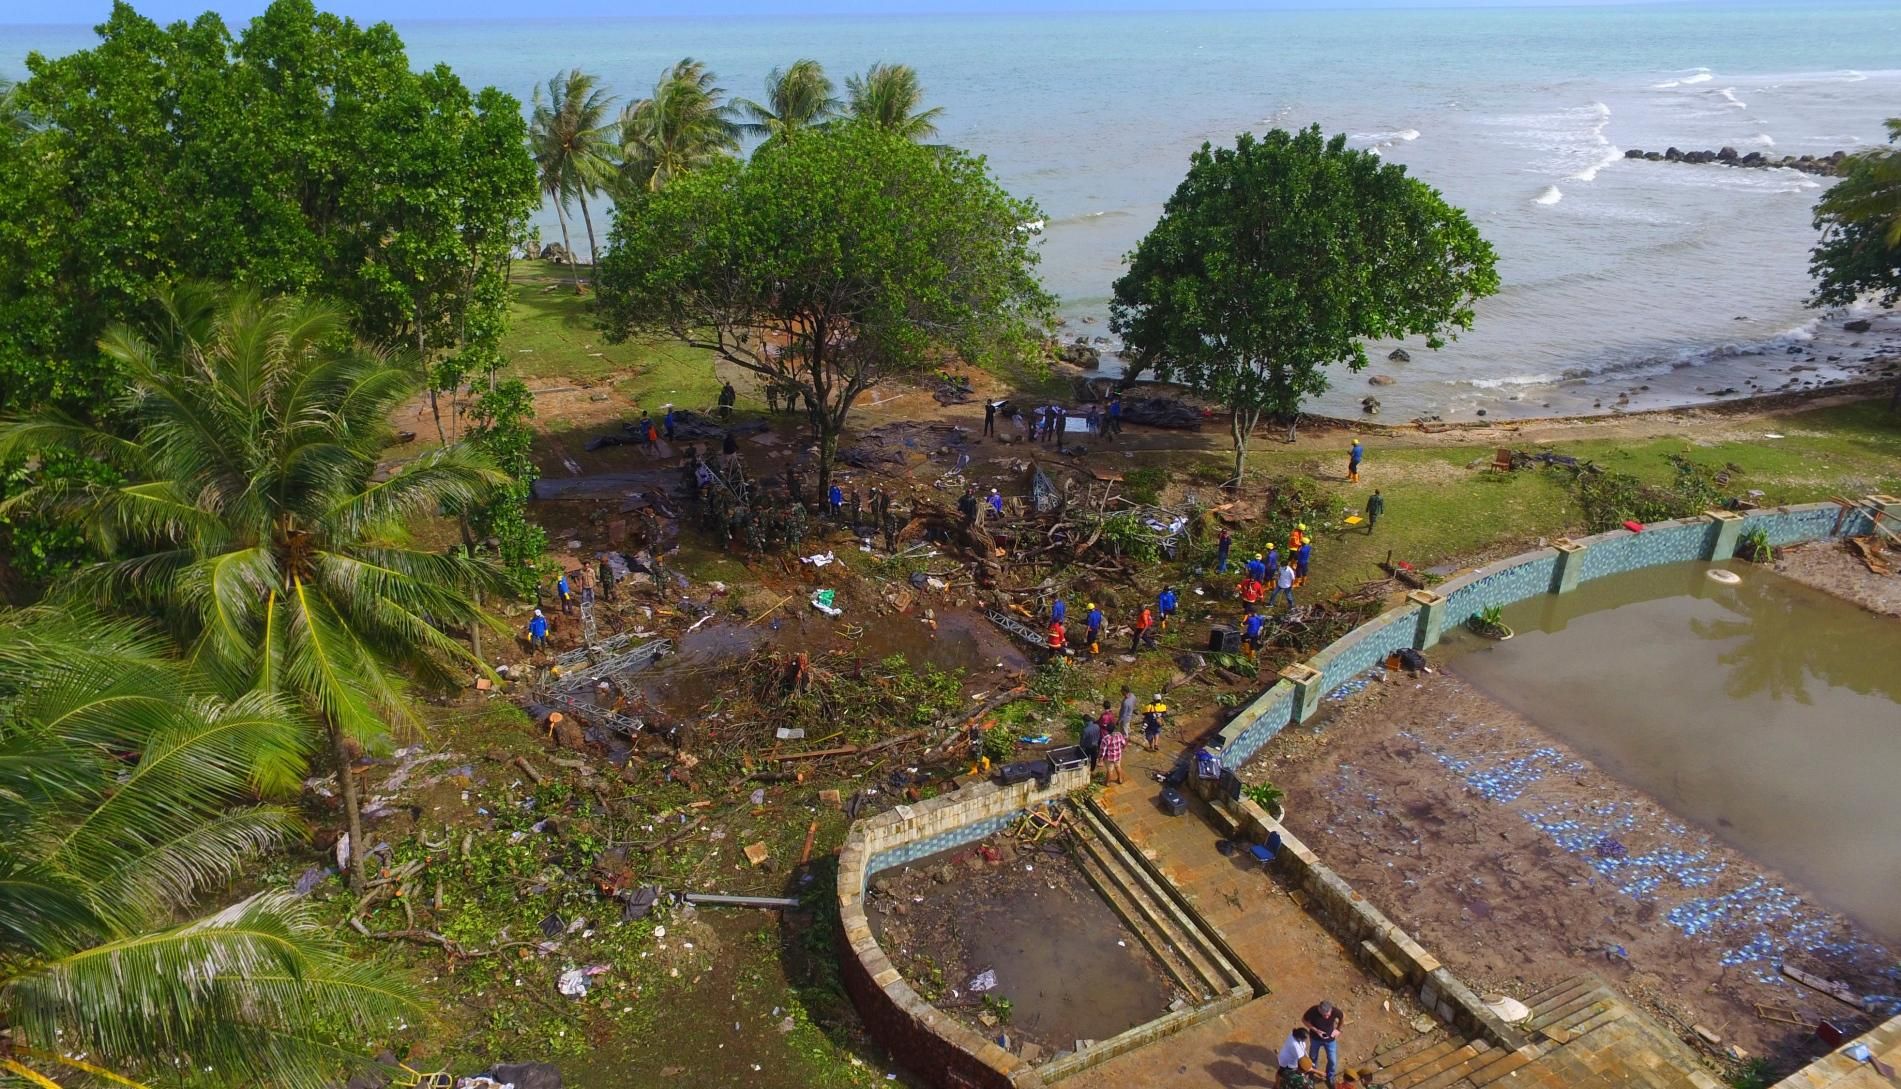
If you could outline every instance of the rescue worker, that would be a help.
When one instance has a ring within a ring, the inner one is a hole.
[[[717,401],[722,421],[730,419],[733,407],[736,403],[736,391],[730,381],[724,383],[718,396]]]
[[[1178,595],[1173,585],[1165,587],[1158,596],[1157,603],[1158,607],[1160,630],[1167,631],[1170,619],[1177,610],[1178,602]]]
[[[528,625],[528,629],[532,647],[537,651],[546,649],[548,642],[549,623],[541,609],[536,608]]]
[[[1087,631],[1087,641],[1089,652],[1092,656],[1100,652],[1100,637],[1104,622],[1103,612],[1092,601],[1088,606],[1085,620]]]
[[[1263,582],[1250,576],[1242,580],[1237,587],[1237,591],[1246,613],[1253,613],[1265,592],[1265,587]]]
[[[1142,709],[1142,731],[1147,749],[1151,752],[1158,752],[1158,740],[1164,728],[1164,716],[1169,712],[1161,693],[1156,693],[1151,702]]]
[[[1062,662],[1067,653],[1067,638],[1065,625],[1059,621],[1052,621],[1048,629],[1047,644],[1053,661]]]
[[[1142,642],[1147,640],[1152,642],[1152,630],[1155,624],[1153,610],[1145,604],[1140,610],[1132,627],[1132,638],[1130,654],[1137,653]]]
[[[1255,658],[1258,653],[1264,629],[1264,615],[1250,610],[1243,618],[1242,625],[1244,653],[1248,658]]]
[[[1308,574],[1312,549],[1311,541],[1303,539],[1295,555],[1295,586],[1303,585]]]
[[[1219,532],[1217,543],[1216,573],[1223,574],[1227,573],[1232,541],[1232,536],[1228,528],[1224,527]]]
[[[1060,596],[1053,601],[1050,610],[1050,614],[1052,622],[1060,623],[1066,621],[1066,603]]]

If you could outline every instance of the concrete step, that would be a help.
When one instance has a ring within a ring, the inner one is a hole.
[[[1399,1086],[1403,1078],[1414,1070],[1434,1063],[1465,1045],[1465,1041],[1446,1039],[1439,1042],[1382,1070],[1382,1076],[1389,1086]]]
[[[1497,1050],[1487,1063],[1467,1075],[1468,1082],[1476,1089],[1480,1089],[1512,1074],[1535,1061],[1537,1056],[1524,1050],[1514,1051]]]
[[[1611,999],[1600,987],[1594,987],[1572,997],[1567,1001],[1536,1012],[1525,1024],[1528,1031],[1537,1032],[1550,1025],[1558,1024],[1582,1010],[1601,1008]]]
[[[1528,1021],[1534,1021],[1556,1009],[1569,1004],[1581,996],[1589,994],[1599,989],[1602,985],[1592,977],[1576,977],[1560,987],[1552,989],[1544,994],[1535,1002],[1526,1002],[1532,1012]]]
[[[1617,1004],[1600,1001],[1599,1003],[1581,1010],[1557,1022],[1543,1027],[1540,1031],[1548,1038],[1559,1043],[1568,1043],[1622,1018],[1625,1011]]]
[[[1232,985],[1225,981],[1219,968],[1202,955],[1188,930],[1155,897],[1152,891],[1131,872],[1129,859],[1104,840],[1095,829],[1079,832],[1076,842],[1083,852],[1088,854],[1134,912],[1127,920],[1140,933],[1146,943],[1161,943],[1167,945],[1169,958],[1179,962],[1193,973],[1194,984],[1188,988],[1198,1002],[1227,990]]]
[[[1483,1051],[1489,1049],[1489,1045],[1481,1041],[1469,1041],[1447,1052],[1431,1062],[1422,1064],[1391,1078],[1390,1089],[1421,1089],[1431,1083],[1434,1089],[1438,1089],[1440,1075],[1460,1067]]]
[[[1410,1039],[1379,1052],[1371,1060],[1374,1065],[1383,1069],[1391,1066],[1446,1039],[1446,1035],[1442,1030],[1436,1029],[1416,1035]]]
[[[1208,982],[1195,967],[1177,955],[1173,943],[1148,924],[1148,914],[1140,910],[1098,857],[1078,837],[1073,854],[1085,877],[1163,967],[1170,977],[1194,1002],[1199,1003],[1212,997]]]
[[[1583,975],[1566,978],[1521,1000],[1527,1007],[1535,1011],[1540,1005],[1568,990],[1572,990],[1587,982],[1592,982],[1591,977]]]
[[[1415,1083],[1413,1089],[1447,1089],[1463,1081],[1472,1073],[1482,1068],[1494,1059],[1498,1051],[1485,1041],[1475,1040],[1468,1044],[1473,1053],[1465,1056],[1462,1061],[1447,1067],[1435,1075]]]
[[[1182,944],[1183,955],[1203,973],[1217,994],[1247,983],[1246,979],[1220,948],[1209,939],[1131,844],[1119,836],[1109,820],[1091,804],[1080,808],[1084,824],[1093,831],[1100,846],[1116,854],[1121,864],[1112,873],[1128,876],[1144,901],[1153,907]]]

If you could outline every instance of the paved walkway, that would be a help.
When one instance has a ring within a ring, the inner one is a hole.
[[[1417,1035],[1407,1022],[1418,1013],[1387,986],[1364,971],[1335,938],[1246,857],[1232,858],[1217,851],[1218,832],[1195,811],[1180,817],[1167,816],[1156,803],[1161,789],[1149,773],[1167,769],[1179,747],[1165,745],[1162,753],[1151,754],[1132,747],[1125,762],[1129,783],[1108,788],[1102,807],[1137,846],[1224,937],[1241,960],[1268,984],[1271,993],[1227,1014],[1065,1079],[1063,1087],[1128,1089],[1132,1086],[1205,1087],[1256,1087],[1273,1085],[1275,1051],[1306,1009],[1324,997],[1332,1000],[1347,1016],[1340,1047],[1342,1065],[1362,1065],[1384,1047]]]

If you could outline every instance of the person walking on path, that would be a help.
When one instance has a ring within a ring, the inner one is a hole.
[[[830,486],[828,497],[828,510],[830,515],[835,521],[842,516],[844,495],[841,487],[836,483]]]
[[[996,437],[995,421],[1000,402],[986,401],[984,406],[985,412],[982,433],[984,437]]]
[[[1219,532],[1217,543],[1216,574],[1227,574],[1232,543],[1232,536],[1228,528],[1224,527]]]
[[[1294,557],[1296,578],[1295,586],[1303,586],[1308,574],[1311,560],[1312,545],[1310,540],[1303,540],[1299,545]]]
[[[528,625],[528,630],[532,647],[537,651],[546,649],[548,644],[548,636],[549,626],[548,621],[541,609],[536,608],[533,613]]]
[[[1088,607],[1085,619],[1087,634],[1088,652],[1092,655],[1099,653],[1100,636],[1104,622],[1103,614],[1096,604],[1091,602]]]
[[[556,585],[557,597],[564,615],[572,615],[573,596],[571,586],[567,576],[564,571],[558,577]]]
[[[669,443],[674,441],[676,436],[676,417],[673,405],[669,402],[665,407],[665,411],[663,419],[665,437]]]
[[[1108,715],[1108,703],[1105,699],[1102,713],[1095,716],[1085,715],[1085,723],[1081,735],[1080,746],[1088,758],[1092,774],[1096,770],[1104,727],[1103,719]]]
[[[1179,598],[1175,588],[1171,585],[1164,588],[1157,598],[1160,630],[1167,631],[1170,620],[1177,610]]]
[[[1105,437],[1112,439],[1120,436],[1122,429],[1122,420],[1123,406],[1121,396],[1117,394],[1112,396],[1108,408]]]
[[[1312,1089],[1315,1067],[1310,1058],[1311,1032],[1304,1027],[1295,1027],[1277,1053],[1276,1064],[1277,1069],[1276,1086],[1280,1089]]]
[[[1104,784],[1125,782],[1122,769],[1122,758],[1127,742],[1127,735],[1118,728],[1105,731],[1100,743],[1099,762],[1104,772]]]
[[[1294,568],[1290,565],[1282,566],[1278,574],[1275,590],[1270,593],[1267,607],[1271,610],[1277,598],[1284,594],[1288,609],[1292,610],[1295,606],[1292,590],[1294,582]]]
[[[643,410],[637,425],[637,431],[646,452],[652,454],[655,448],[653,423],[649,413]]]
[[[1385,505],[1380,490],[1376,489],[1369,498],[1365,508],[1367,519],[1367,534],[1371,536],[1378,518],[1384,513]]]
[[[1055,435],[1055,442],[1058,455],[1064,454],[1064,444],[1067,427],[1067,410],[1059,406],[1054,409],[1056,415],[1055,424],[1056,428]]]
[[[1347,474],[1347,482],[1356,484],[1359,480],[1359,471],[1364,453],[1362,444],[1356,439],[1351,446],[1349,453],[1349,462]]]
[[[1302,1024],[1309,1032],[1309,1056],[1318,1068],[1320,1055],[1324,1052],[1326,1059],[1326,1079],[1330,1087],[1335,1080],[1338,1064],[1337,1041],[1344,1022],[1344,1014],[1328,1000],[1323,1000],[1303,1013]]]
[[[1138,652],[1142,643],[1148,641],[1152,643],[1152,632],[1154,625],[1153,610],[1145,604],[1140,610],[1132,627],[1132,641],[1129,653],[1133,655]]]
[[[736,391],[730,381],[726,381],[718,395],[717,402],[722,420],[729,420],[736,402]]]
[[[1151,752],[1158,752],[1158,741],[1164,727],[1164,717],[1168,710],[1161,693],[1156,693],[1151,703],[1143,709],[1142,716],[1143,735],[1147,749]]]
[[[1126,733],[1130,730],[1133,723],[1136,710],[1137,701],[1130,686],[1124,685],[1122,689],[1122,696],[1116,723],[1118,728]]]

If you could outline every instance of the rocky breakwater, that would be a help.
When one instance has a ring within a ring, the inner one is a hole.
[[[1716,151],[1701,150],[1685,152],[1673,146],[1661,152],[1635,148],[1625,151],[1625,158],[1696,164],[1712,164],[1736,167],[1764,169],[1779,168],[1795,170],[1810,174],[1832,176],[1838,175],[1849,153],[1838,150],[1827,156],[1771,156],[1756,150],[1742,155],[1733,147],[1726,146]]]

